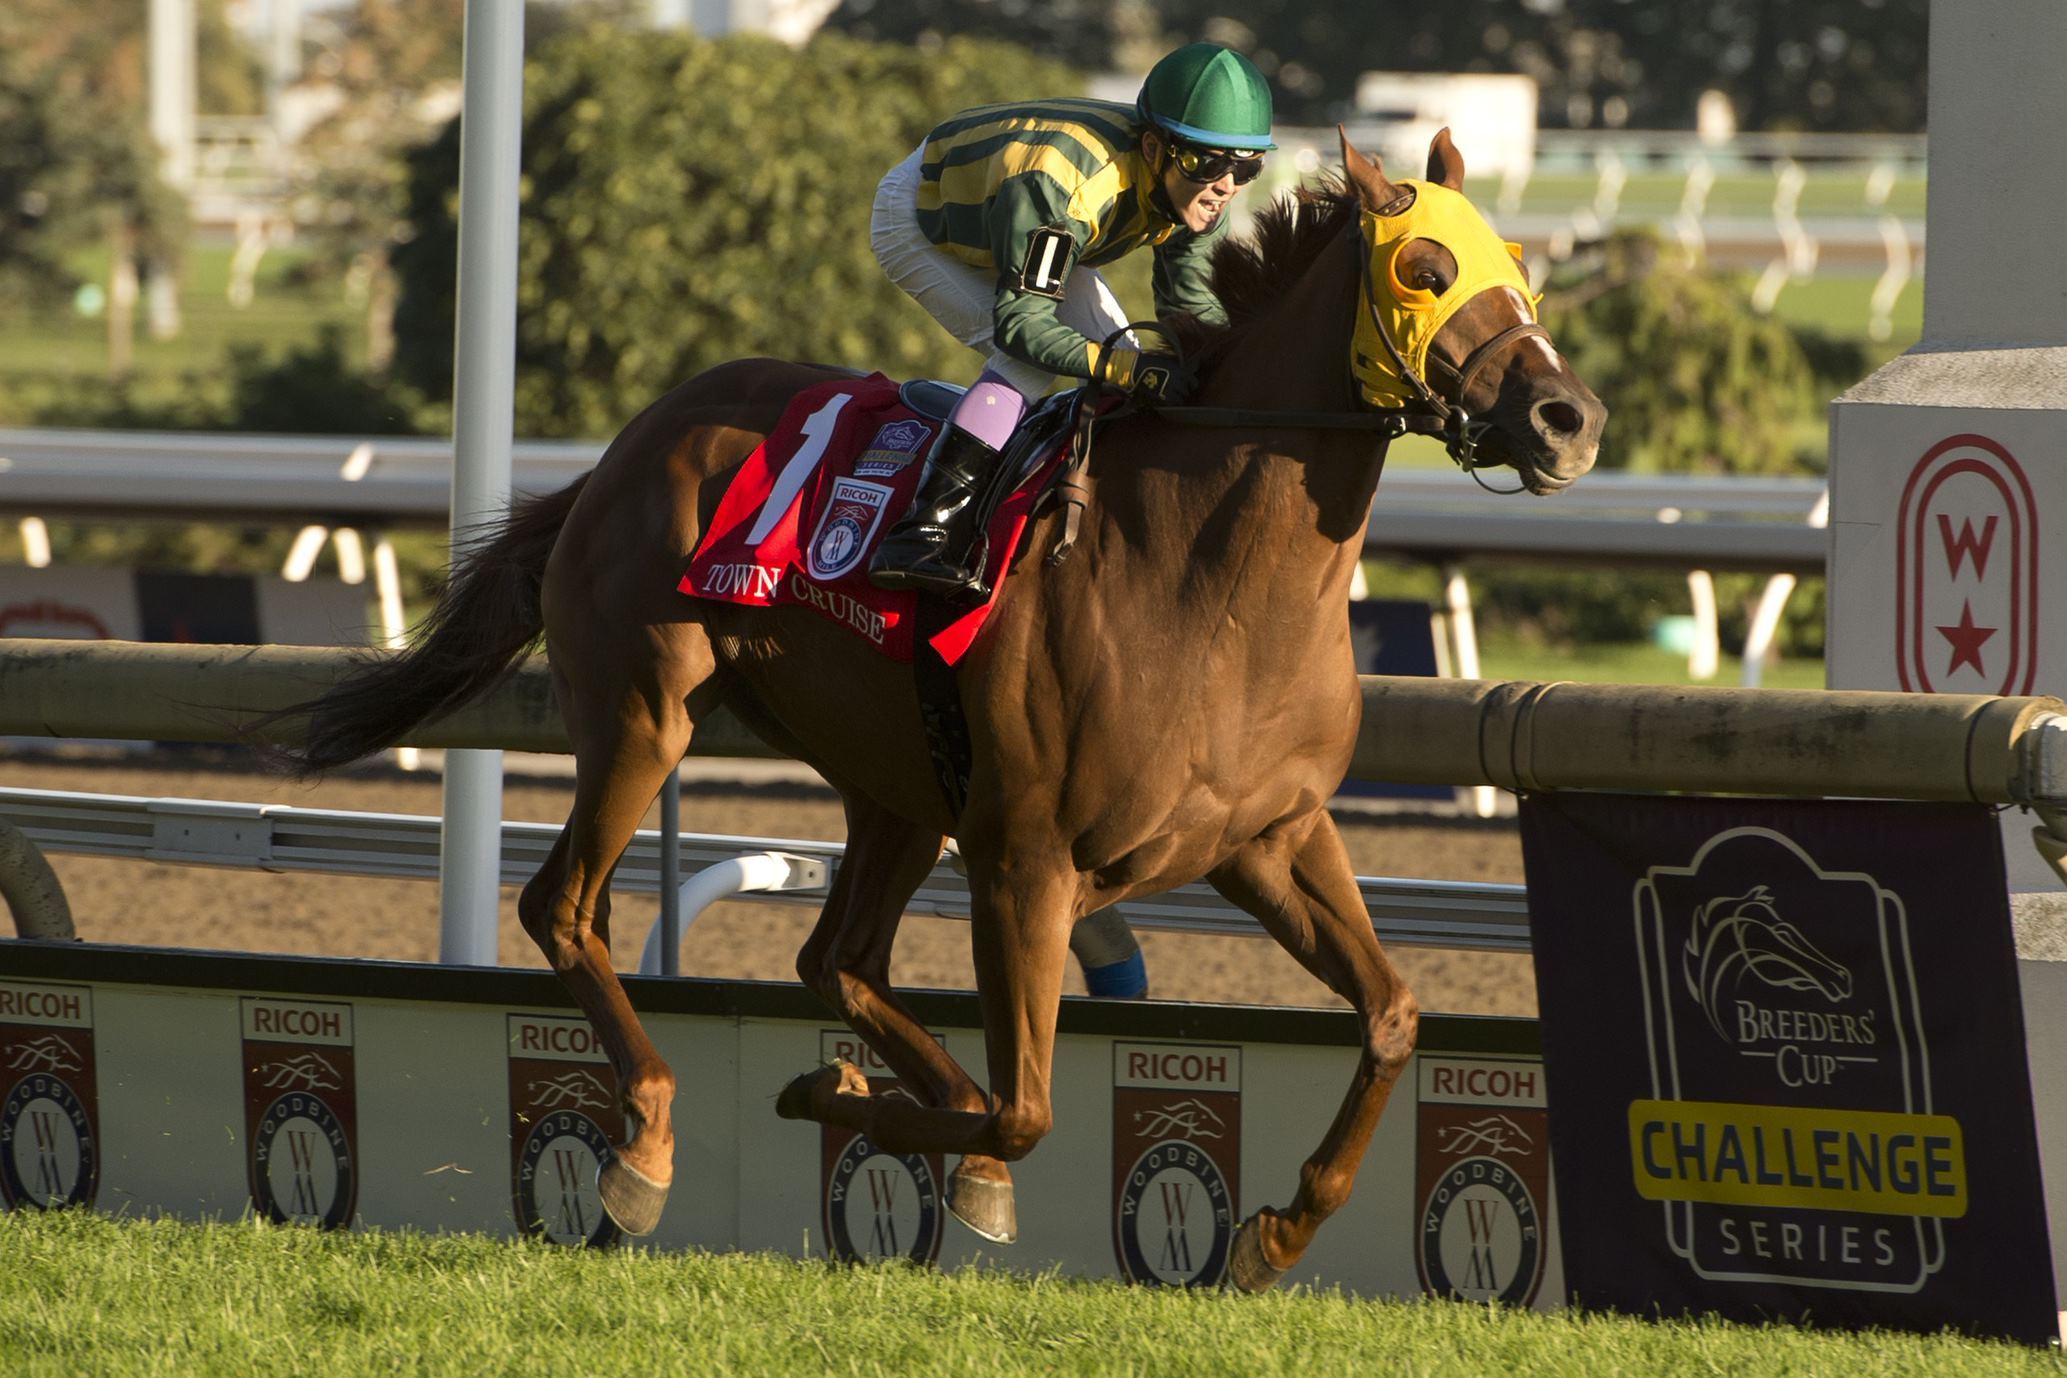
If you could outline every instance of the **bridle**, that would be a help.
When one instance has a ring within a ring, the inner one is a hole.
[[[1445,399],[1409,363],[1378,310],[1369,254],[1360,254],[1360,300],[1396,374],[1414,394],[1403,407],[1374,407],[1359,395],[1357,409],[1342,411],[1133,404],[1173,424],[1210,427],[1271,427],[1290,429],[1369,430],[1387,442],[1411,433],[1439,438],[1451,459],[1487,491],[1505,496],[1524,491],[1526,483],[1509,490],[1491,487],[1478,471],[1505,463],[1480,456],[1478,444],[1494,423],[1476,420],[1462,403],[1480,373],[1502,351],[1526,338],[1551,339],[1547,330],[1537,321],[1518,322],[1477,345],[1458,366],[1430,355],[1430,371],[1441,370],[1454,385],[1453,401]],[[1160,335],[1181,360],[1181,347],[1155,322],[1133,322],[1106,337],[1100,355],[1132,333],[1147,330]],[[1087,417],[1095,414],[1100,383],[1092,380]]]

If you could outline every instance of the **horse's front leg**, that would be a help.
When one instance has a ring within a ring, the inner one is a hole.
[[[1379,945],[1353,871],[1332,820],[1323,811],[1258,837],[1208,875],[1215,889],[1251,914],[1313,974],[1354,1005],[1363,1027],[1362,1054],[1349,1089],[1322,1142],[1302,1167],[1298,1190],[1286,1210],[1261,1209],[1240,1227],[1229,1266],[1230,1279],[1244,1291],[1265,1291],[1304,1254],[1322,1222],[1349,1199],[1358,1168],[1390,1094],[1415,1047],[1419,1006]]]

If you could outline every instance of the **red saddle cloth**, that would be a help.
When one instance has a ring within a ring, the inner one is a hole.
[[[805,605],[856,633],[872,646],[903,663],[914,659],[916,592],[878,590],[866,580],[870,557],[883,536],[908,507],[939,423],[922,418],[899,401],[899,384],[878,373],[864,379],[832,381],[798,393],[767,440],[750,455],[727,490],[677,589],[693,596],[749,606]],[[994,603],[1040,485],[1038,481],[1060,457],[1060,446],[1000,504],[989,526],[991,599],[956,616],[927,643],[950,666],[966,653]]]

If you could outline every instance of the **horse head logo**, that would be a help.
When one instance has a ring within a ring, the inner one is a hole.
[[[611,1101],[603,1082],[591,1072],[571,1071],[546,1080],[531,1082],[528,1088],[539,1108],[547,1112],[565,1109],[581,1110],[607,1107]]]
[[[336,1068],[320,1055],[306,1053],[296,1057],[266,1065],[264,1087],[270,1089],[286,1087],[307,1091],[342,1089],[342,1082]]]
[[[1145,1136],[1159,1140],[1181,1138],[1195,1141],[1222,1138],[1226,1129],[1225,1120],[1198,1098],[1189,1098],[1156,1109],[1136,1112],[1135,1118]]]
[[[65,1040],[54,1035],[47,1035],[18,1045],[11,1052],[7,1069],[55,1073],[78,1071],[83,1065],[72,1046]]]
[[[1504,1113],[1480,1117],[1465,1124],[1442,1127],[1438,1133],[1438,1152],[1447,1156],[1524,1156],[1534,1145],[1533,1137],[1515,1120]]]
[[[1850,998],[1854,983],[1850,971],[1818,950],[1794,925],[1781,918],[1766,887],[1761,885],[1742,895],[1717,898],[1697,907],[1683,955],[1683,972],[1687,985],[1718,1034],[1729,1037],[1719,1012],[1726,993],[1747,978],[1781,990],[1815,991],[1832,1003]]]

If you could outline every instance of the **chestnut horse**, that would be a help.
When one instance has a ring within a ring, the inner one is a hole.
[[[848,848],[797,971],[892,1067],[915,1098],[872,1095],[856,1068],[838,1064],[803,1073],[778,1098],[778,1113],[852,1128],[887,1152],[962,1154],[948,1188],[950,1210],[989,1239],[1011,1240],[1017,1224],[1007,1163],[1026,1155],[1051,1127],[1051,1057],[1072,924],[1101,907],[1206,877],[1357,1011],[1362,1054],[1346,1096],[1284,1210],[1262,1209],[1240,1226],[1229,1270],[1237,1286],[1261,1291],[1303,1255],[1322,1220],[1345,1201],[1375,1125],[1415,1044],[1418,1006],[1380,946],[1326,804],[1347,770],[1361,714],[1346,604],[1385,450],[1379,431],[1329,428],[1359,413],[1358,384],[1377,363],[1353,358],[1380,260],[1397,293],[1440,304],[1471,256],[1428,238],[1376,244],[1377,213],[1410,205],[1418,184],[1392,182],[1344,139],[1344,182],[1266,207],[1253,240],[1222,247],[1213,268],[1229,326],[1192,332],[1204,365],[1200,402],[1223,410],[1210,430],[1144,413],[1100,425],[1075,551],[1051,564],[1060,521],[1039,518],[978,642],[956,670],[974,754],[966,806],[953,817],[931,765],[912,673],[811,610],[698,601],[675,589],[727,483],[797,393],[841,371],[763,359],[730,362],[683,383],[631,422],[590,473],[559,493],[527,501],[465,553],[411,650],[363,668],[313,704],[298,764],[315,772],[364,756],[489,687],[542,633],[579,774],[569,822],[520,901],[521,918],[609,1051],[631,1133],[598,1174],[604,1207],[632,1235],[655,1228],[672,1178],[674,1076],[644,1032],[610,963],[608,880],[640,820],[706,715],[723,703],[774,747],[814,766],[845,800]],[[1424,359],[1452,385],[1431,404],[1478,463],[1509,464],[1536,494],[1560,490],[1592,465],[1606,411],[1535,326],[1526,280],[1460,197],[1512,282],[1448,305]],[[888,985],[889,955],[904,906],[952,834],[967,865],[988,1090],[930,1037]],[[1426,186],[1461,189],[1464,166],[1445,130],[1431,147]]]

